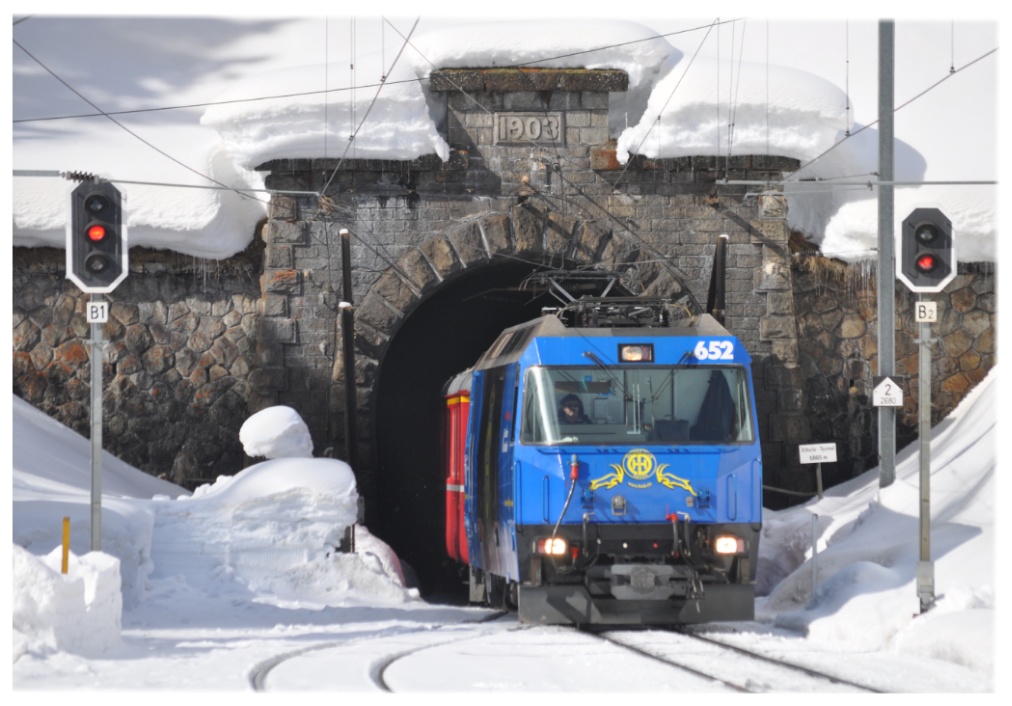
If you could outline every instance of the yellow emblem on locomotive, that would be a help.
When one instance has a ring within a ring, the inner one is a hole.
[[[634,488],[646,488],[651,487],[653,483],[648,481],[654,476],[659,483],[670,489],[683,488],[693,495],[697,495],[688,480],[679,477],[664,471],[670,464],[658,464],[656,458],[649,450],[641,448],[631,449],[623,458],[621,465],[615,464],[609,464],[614,471],[591,481],[590,490],[596,490],[601,488],[610,489],[625,482],[628,476],[628,485]]]

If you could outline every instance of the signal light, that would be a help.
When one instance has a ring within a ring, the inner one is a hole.
[[[920,256],[916,260],[916,269],[920,272],[925,273],[929,273],[936,269],[938,262],[935,256],[928,254]]]
[[[107,182],[83,182],[71,192],[71,214],[68,220],[66,249],[67,253],[67,278],[72,280],[82,291],[92,293],[109,293],[128,275],[128,252],[126,226],[123,207],[126,199],[115,186]]]
[[[938,208],[917,208],[903,221],[900,239],[900,252],[897,262],[897,276],[912,292],[939,292],[955,277],[956,271],[951,223]]]

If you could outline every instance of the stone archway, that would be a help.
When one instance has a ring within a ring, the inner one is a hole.
[[[664,258],[650,254],[647,245],[635,242],[621,230],[608,227],[608,221],[590,221],[521,204],[506,213],[491,213],[463,222],[446,233],[431,236],[420,245],[411,249],[377,279],[356,311],[356,350],[368,362],[360,363],[356,378],[361,389],[371,389],[375,371],[391,338],[414,309],[437,289],[468,271],[505,261],[525,262],[531,267],[570,269],[595,267],[621,273],[623,285],[631,295],[666,297],[686,307],[690,314],[700,313],[701,309],[680,275]],[[337,381],[344,380],[340,370]]]
[[[356,313],[357,383],[360,403],[360,437],[364,442],[358,465],[360,490],[366,499],[366,524],[390,544],[416,570],[424,592],[446,599],[457,582],[455,565],[444,558],[442,539],[444,486],[438,463],[440,392],[447,378],[469,367],[503,329],[539,315],[542,305],[558,305],[547,296],[516,292],[516,286],[536,270],[594,268],[621,273],[617,294],[668,296],[696,314],[701,310],[686,286],[666,262],[601,224],[519,205],[507,213],[491,213],[463,222],[446,233],[434,235],[408,252],[378,278]]]

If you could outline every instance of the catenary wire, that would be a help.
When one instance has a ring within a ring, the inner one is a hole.
[[[153,150],[196,175],[201,177],[219,186],[238,194],[241,198],[249,198],[244,194],[191,167],[150,142],[111,116],[102,112],[102,114],[114,124]],[[69,90],[92,107],[101,112],[101,108],[73,87],[36,57],[17,41],[12,39],[13,43],[42,68]]]
[[[332,171],[331,174],[320,191],[321,196],[325,192],[332,182],[345,159],[348,151],[352,146],[357,135],[366,121],[372,109],[379,97],[381,91],[385,84],[385,81],[381,81],[366,111],[354,132],[350,135],[348,144],[345,149],[344,153]],[[385,75],[389,75],[393,70],[398,62],[408,44],[407,38],[394,58],[390,68]],[[420,18],[415,20],[414,24],[408,34],[408,38],[412,35],[419,21]]]
[[[998,51],[996,47],[977,57],[963,66],[954,70],[898,106],[894,107],[893,114],[913,103],[936,88],[943,83],[959,73],[967,69]],[[799,176],[802,171],[844,143],[849,139],[878,124],[877,119],[848,134],[841,140],[834,144],[818,155],[802,165],[784,181],[797,181],[804,178]]]
[[[129,127],[120,122],[110,115],[103,112],[101,114],[108,118],[111,122],[137,140],[172,162],[206,180],[238,194],[243,198],[249,198],[247,195],[219,181],[213,177],[209,177],[177,159],[171,155],[142,137]],[[12,39],[14,45],[28,56],[34,62],[78,97],[96,110],[101,111],[99,107],[78,90],[65,81],[57,74],[23,47],[16,39]]]
[[[330,93],[350,92],[359,89],[368,89],[394,85],[425,82],[427,77],[404,79],[392,81],[385,74],[378,83],[373,83],[320,90],[302,91],[288,93],[201,102],[168,106],[104,112],[74,114],[59,116],[20,118],[12,120],[12,124],[53,121],[96,117],[128,115],[177,110],[184,110],[234,104],[295,98]],[[583,51],[537,59],[522,65],[505,67],[512,68],[528,66],[550,61],[651,41],[696,31],[703,27],[696,27],[652,36],[647,38],[598,47]],[[736,21],[728,20],[718,24]]]

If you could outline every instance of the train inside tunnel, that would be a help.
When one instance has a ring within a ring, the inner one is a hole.
[[[560,307],[567,297],[612,295],[629,296],[628,291],[617,283],[617,275],[556,272],[541,275],[531,264],[513,262],[491,265],[458,277],[421,302],[405,319],[391,339],[379,369],[376,383],[374,415],[376,515],[370,521],[370,529],[394,549],[426,599],[448,602],[464,602],[467,596],[467,568],[445,555],[445,477],[441,462],[442,388],[451,377],[471,367],[505,328],[539,317],[545,307]]]

